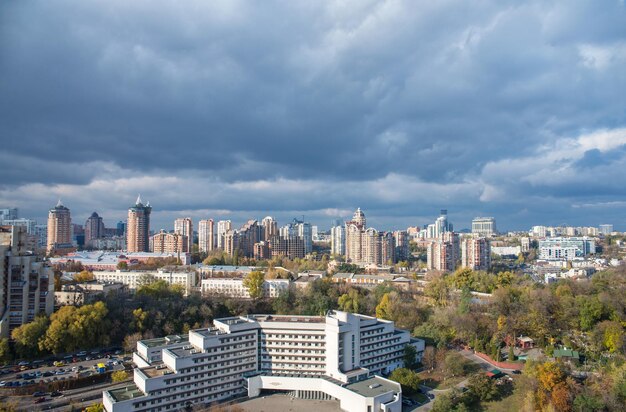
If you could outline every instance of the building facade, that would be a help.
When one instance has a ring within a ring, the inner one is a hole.
[[[472,220],[472,234],[484,237],[489,237],[497,234],[496,223],[495,218],[491,217],[477,217]]]
[[[12,330],[22,325],[33,321],[36,315],[40,313],[51,315],[54,308],[54,283],[52,270],[26,248],[28,235],[25,228],[17,226],[0,226],[0,258],[2,258],[0,265],[0,318],[0,337],[9,338]]]
[[[61,200],[59,200],[56,206],[49,211],[47,229],[47,246],[46,250],[47,254],[63,254],[72,251],[72,230],[70,210],[62,204]]]
[[[411,338],[409,332],[395,329],[393,322],[339,311],[329,311],[326,316],[291,316],[257,315],[216,319],[212,327],[190,331],[189,335],[139,341],[133,358],[138,367],[134,371],[134,385],[103,392],[103,405],[108,412],[161,411],[176,409],[186,406],[207,404],[243,395],[259,396],[263,390],[283,391],[294,397],[314,399],[337,399],[342,410],[358,412],[367,411],[402,412],[402,394],[400,385],[376,375],[389,373],[402,365],[405,346],[412,345],[417,349],[419,361],[425,342]]]
[[[102,217],[101,217],[94,211],[91,215],[86,221],[84,230],[85,234],[85,246],[93,246],[92,243],[94,240],[99,239],[105,237],[105,228]]]
[[[491,257],[490,244],[488,240],[484,238],[466,238],[461,241],[461,266],[465,268],[469,268],[473,270],[481,270],[485,271],[489,269],[491,261]]]
[[[177,272],[161,270],[153,271],[126,271],[116,270],[114,271],[93,271],[94,277],[99,283],[122,283],[131,291],[135,290],[147,281],[156,280],[162,280],[171,285],[181,285],[187,293],[191,291],[191,289],[197,285],[197,277],[196,273],[192,271],[186,272]]]
[[[339,225],[331,228],[331,254],[335,255],[339,255],[343,256],[346,252],[345,243],[346,245],[345,238],[345,229],[343,226]]]
[[[199,251],[207,253],[213,251],[216,247],[215,225],[213,219],[206,220],[200,220],[198,223],[198,237]]]
[[[188,218],[179,218],[175,220],[174,225],[174,233],[183,236],[183,252],[191,253],[193,249],[193,240],[194,236],[193,231],[193,224],[192,219],[187,217]]]
[[[127,239],[126,243],[128,252],[148,252],[150,244],[150,216],[152,209],[148,201],[146,205],[143,204],[140,196],[138,196],[135,205],[129,208],[128,214],[128,218],[126,227]]]
[[[232,222],[229,220],[223,220],[217,222],[217,247],[221,249],[225,249],[223,244],[224,240],[224,236],[231,230],[232,230]]]
[[[156,253],[186,253],[187,244],[188,244],[186,236],[176,233],[168,233],[162,230],[150,238],[150,251]]]

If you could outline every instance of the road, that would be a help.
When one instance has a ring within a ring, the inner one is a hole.
[[[457,351],[467,359],[476,364],[484,371],[489,371],[497,367],[475,355],[472,351],[464,350]],[[411,409],[405,407],[405,411],[425,412],[431,410],[434,401],[434,397],[431,401],[418,407]],[[438,393],[443,393],[448,391],[451,389],[438,390],[422,385],[420,387],[425,394],[432,394],[436,397]],[[466,379],[454,386],[458,388],[463,388],[467,385],[468,379]],[[506,371],[512,371],[508,369],[497,368]]]

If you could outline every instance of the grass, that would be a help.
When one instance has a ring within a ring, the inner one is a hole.
[[[424,381],[421,383],[433,389],[443,390],[448,389],[455,386],[462,381],[466,378],[463,376],[451,377],[446,379],[441,372],[437,371],[432,372],[428,372],[424,371],[419,373],[418,376]]]

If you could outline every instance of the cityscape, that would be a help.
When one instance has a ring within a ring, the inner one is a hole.
[[[487,2],[403,0],[257,1],[244,0],[104,1],[33,0],[0,2],[0,342],[0,411],[113,412],[623,412],[626,408],[626,190],[620,179],[626,168],[626,3],[622,0],[534,0],[530,2]]]

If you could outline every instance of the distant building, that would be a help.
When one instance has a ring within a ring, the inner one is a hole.
[[[193,250],[193,223],[191,218],[187,217],[188,218],[179,218],[175,220],[174,225],[174,233],[178,234],[184,237],[183,242],[183,252],[187,252],[191,253]]]
[[[94,211],[91,215],[87,220],[85,224],[85,246],[92,246],[92,242],[96,239],[100,238],[105,237],[105,227],[102,218]]]
[[[265,241],[261,241],[254,244],[254,259],[259,260],[271,259],[270,245],[269,242]]]
[[[180,285],[188,294],[197,284],[197,274],[193,271],[185,271],[177,272],[164,270],[150,271],[125,271],[117,270],[115,271],[94,271],[93,273],[96,280],[102,283],[121,283],[127,286],[130,291],[134,291],[147,281],[158,280],[162,280],[171,285]]]
[[[453,272],[456,268],[456,263],[453,250],[453,243],[441,240],[437,240],[429,243],[427,247],[427,269],[445,272]]]
[[[526,237],[521,237],[520,240],[521,253],[526,253],[530,251],[530,238]]]
[[[126,223],[122,221],[118,221],[118,222],[116,225],[116,235],[119,236],[125,236],[126,232]]]
[[[152,209],[149,202],[145,205],[143,204],[140,196],[138,196],[135,205],[130,207],[128,213],[127,228],[126,226],[127,236],[127,252],[148,252],[150,245],[150,216]]]
[[[393,235],[395,247],[395,262],[402,261],[407,261],[409,258],[410,251],[409,247],[409,243],[410,239],[408,233],[405,231],[394,231]]]
[[[363,266],[368,265],[380,265],[395,261],[395,255],[394,251],[395,247],[393,234],[379,231],[373,228],[366,228],[366,219],[364,214],[359,207],[355,212],[351,221],[345,222],[345,254],[347,262]]]
[[[263,240],[267,242],[273,237],[279,235],[278,225],[276,220],[270,216],[264,217],[261,222],[261,225],[263,229],[263,237],[262,235]]]
[[[305,258],[305,244],[303,238],[297,235],[289,235],[285,236],[281,235],[272,237],[269,242],[269,247],[272,257],[286,257],[292,260],[298,258]]]
[[[51,315],[54,308],[54,289],[53,272],[29,250],[24,246],[28,243],[28,235],[25,228],[17,226],[0,226],[0,259],[4,262],[0,266],[0,300],[2,304],[0,308],[0,337],[9,338],[12,330],[22,325],[33,321],[36,315],[40,313]]]
[[[186,253],[187,241],[187,237],[177,233],[168,233],[162,230],[160,232],[151,237],[150,241],[151,247],[151,252],[158,253]]]
[[[469,268],[473,270],[481,270],[485,271],[489,269],[491,261],[490,242],[484,238],[466,238],[461,241],[461,266],[465,268]]]
[[[223,220],[217,222],[217,247],[221,249],[225,249],[224,244],[224,238],[227,232],[228,232],[233,229],[232,228],[232,222],[229,220]]]
[[[453,225],[448,220],[447,213],[447,209],[441,209],[440,216],[436,219],[435,223],[427,226],[426,231],[426,237],[429,239],[439,239],[442,234],[446,232],[453,232]]]
[[[0,208],[0,223],[4,225],[3,221],[8,220],[17,220],[18,218],[18,209],[16,208]]]
[[[47,245],[46,252],[51,255],[54,254],[64,254],[74,250],[72,242],[72,228],[70,210],[62,204],[61,200],[59,200],[56,206],[49,211],[47,230]]]
[[[593,239],[586,237],[571,237],[569,238],[552,238],[541,240],[539,242],[539,258],[548,260],[557,259],[571,260],[577,257],[583,257],[591,254],[595,254],[595,242]]]
[[[606,236],[606,235],[610,235],[614,230],[613,225],[611,224],[601,224],[598,229],[599,233]]]
[[[502,256],[511,256],[509,257],[518,256],[521,252],[521,246],[502,246],[498,247],[491,247],[491,253],[495,255]]]
[[[60,306],[70,305],[77,306],[94,302],[99,296],[105,296],[114,291],[124,291],[125,285],[121,283],[111,283],[85,282],[87,283],[68,284],[62,285],[61,291],[54,292],[54,298],[55,306],[59,307]]]
[[[207,220],[200,220],[198,223],[198,237],[199,251],[207,253],[213,251],[216,247],[216,237],[214,220],[212,218]]]
[[[485,237],[489,237],[497,234],[496,223],[495,218],[491,217],[477,217],[472,220],[472,234]]]
[[[345,255],[345,228],[340,225],[331,228],[331,254],[336,255]]]
[[[212,277],[201,280],[201,290],[203,295],[219,295],[237,298],[250,298],[249,289],[243,283],[243,278],[222,278]],[[263,297],[270,298],[276,298],[282,293],[288,290],[291,282],[289,279],[266,279],[263,283]]]
[[[312,236],[312,228],[311,224],[297,219],[293,219],[293,221],[289,224],[280,228],[279,232],[280,236],[286,238],[290,236],[297,236],[301,237],[304,244],[305,255],[312,252],[313,237]]]

